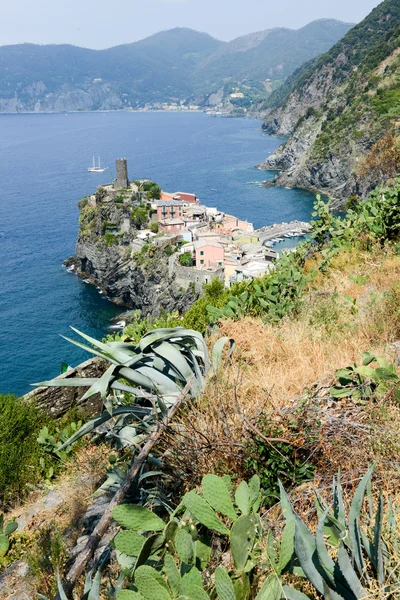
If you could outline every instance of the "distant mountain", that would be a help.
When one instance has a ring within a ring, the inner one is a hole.
[[[329,19],[313,22],[299,30],[273,29],[244,36],[227,43],[191,29],[179,28],[161,32],[138,42],[123,45],[104,50],[93,50],[67,45],[45,45],[23,44],[0,47],[0,112],[89,110],[134,108],[165,103],[217,104],[233,92],[238,92],[232,105],[245,106],[268,93],[305,61],[330,48],[352,25]]]
[[[281,185],[320,189],[330,194],[339,204],[352,195],[363,196],[373,187],[400,173],[400,0],[385,0],[325,54],[303,66],[287,80],[281,88],[273,92],[264,104],[265,116],[264,129],[270,133],[290,136],[288,141],[278,149],[277,153],[267,159],[263,166],[282,171],[274,182]]]

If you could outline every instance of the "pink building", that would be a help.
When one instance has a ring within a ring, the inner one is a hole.
[[[194,252],[195,268],[216,269],[223,266],[224,262],[224,249],[222,245],[217,242],[201,240],[193,243]]]
[[[168,220],[163,220],[159,221],[159,232],[168,233],[178,233],[182,231],[185,227],[185,223],[183,220],[177,219],[166,219]]]
[[[164,221],[170,219],[181,218],[183,214],[183,206],[182,202],[175,200],[161,200],[157,202],[157,217],[158,221]]]

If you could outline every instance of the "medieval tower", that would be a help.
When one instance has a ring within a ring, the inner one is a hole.
[[[117,176],[114,182],[114,189],[116,190],[127,189],[129,184],[128,177],[127,162],[126,158],[118,158],[116,161],[116,172]]]

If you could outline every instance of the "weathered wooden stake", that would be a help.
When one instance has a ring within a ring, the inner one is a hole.
[[[176,402],[170,409],[165,417],[158,424],[129,470],[125,480],[108,505],[102,517],[90,536],[85,547],[77,557],[69,572],[64,586],[66,594],[70,594],[75,584],[84,571],[95,552],[100,542],[110,525],[112,520],[112,510],[121,503],[129,490],[132,483],[138,475],[143,465],[152,449],[186,397],[192,385],[193,377],[188,383],[178,398]],[[64,600],[58,592],[54,600]]]

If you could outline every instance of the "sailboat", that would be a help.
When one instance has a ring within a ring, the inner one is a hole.
[[[93,161],[92,166],[88,167],[88,171],[90,172],[94,172],[98,173],[103,172],[109,167],[101,167],[100,157],[98,157],[98,164],[96,167],[94,155],[93,157]]]

